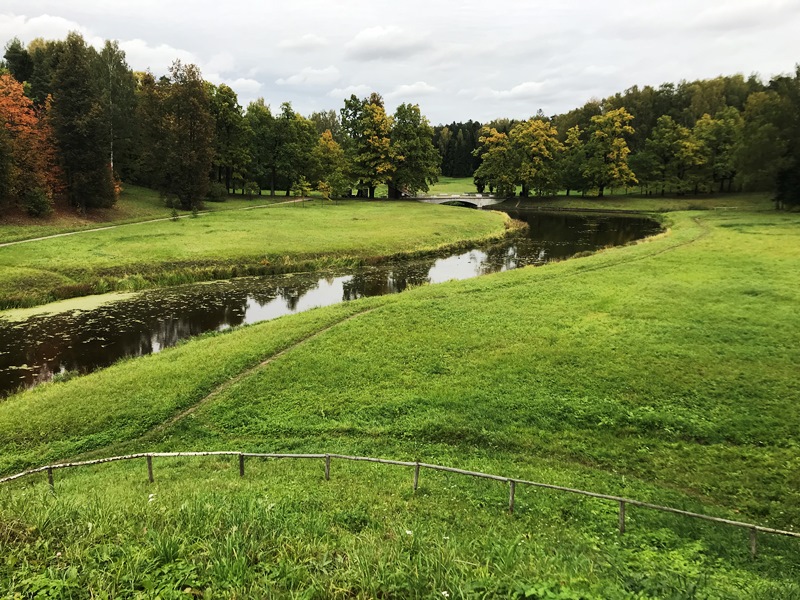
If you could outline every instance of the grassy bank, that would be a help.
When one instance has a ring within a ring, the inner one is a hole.
[[[428,252],[468,240],[481,240],[504,235],[503,215],[456,210],[411,202],[347,202],[323,206],[320,200],[311,203],[275,206],[244,211],[221,211],[186,219],[130,224],[104,230],[30,242],[0,248],[0,307],[28,306],[69,297],[113,291],[125,291],[242,275],[254,275],[323,268],[377,260],[390,255]]]
[[[95,209],[84,215],[79,215],[72,209],[59,210],[45,218],[32,218],[21,214],[13,216],[5,215],[0,222],[0,243],[4,243],[103,227],[171,217],[172,209],[166,207],[163,200],[156,191],[138,186],[126,185],[114,207],[106,209]],[[254,196],[251,200],[240,196],[229,196],[225,202],[217,203],[207,202],[203,210],[207,212],[211,212],[246,209],[258,205],[263,205],[291,200],[284,197]],[[180,216],[189,216],[190,212],[178,210]]]
[[[138,450],[234,450],[351,453],[431,462],[600,491],[783,528],[800,526],[798,372],[800,225],[797,214],[735,211],[672,212],[669,233],[654,240],[540,268],[530,268],[332,307],[201,339],[68,382],[45,385],[0,403],[0,470],[6,472],[81,453],[95,456]],[[0,569],[0,577],[21,594],[45,584],[122,595],[161,589],[210,590],[224,597],[271,594],[304,597],[402,597],[523,596],[545,598],[798,598],[800,555],[797,541],[760,536],[760,558],[748,558],[747,533],[632,509],[626,536],[616,534],[616,506],[543,492],[520,491],[514,517],[503,514],[508,490],[499,484],[426,475],[418,495],[410,494],[410,472],[376,466],[336,465],[331,482],[322,481],[321,464],[274,463],[251,466],[243,482],[228,458],[157,463],[157,484],[148,487],[143,464],[122,464],[57,475],[55,499],[41,485],[19,484],[0,490],[0,553],[11,558]]]

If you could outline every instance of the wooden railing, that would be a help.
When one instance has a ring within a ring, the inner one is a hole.
[[[484,473],[420,462],[411,462],[368,457],[330,454],[253,453],[233,451],[211,451],[207,452],[168,452],[132,454],[85,461],[52,464],[28,470],[12,475],[0,478],[0,485],[35,474],[46,472],[50,488],[54,490],[54,470],[145,458],[149,481],[154,483],[153,458],[220,456],[238,456],[239,476],[245,477],[245,458],[278,459],[315,459],[324,461],[324,478],[330,480],[331,459],[375,463],[413,468],[413,488],[415,492],[418,487],[421,468],[504,482],[509,485],[508,511],[514,513],[516,485],[523,485],[560,491],[618,503],[618,526],[620,535],[626,531],[626,506],[634,506],[737,527],[749,530],[751,555],[755,557],[757,550],[757,533],[765,533],[800,538],[800,533],[757,525],[654,504],[619,496],[598,493],[579,489]]]

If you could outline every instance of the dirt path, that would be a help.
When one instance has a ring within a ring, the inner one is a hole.
[[[289,346],[268,357],[254,366],[247,369],[225,381],[216,387],[200,400],[167,420],[155,426],[137,438],[126,440],[80,454],[75,458],[83,460],[125,451],[135,445],[144,442],[152,441],[152,438],[165,431],[212,401],[224,392],[258,371],[268,366],[290,352],[338,326],[376,310],[376,308],[369,308],[326,326],[300,339]]]

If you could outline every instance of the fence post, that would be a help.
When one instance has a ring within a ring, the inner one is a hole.
[[[416,492],[418,485],[419,480],[420,466],[419,462],[416,462],[414,471],[413,488],[414,492]]]
[[[48,483],[50,487],[50,489],[54,494],[54,486],[53,469],[50,467],[47,468],[47,473]]]
[[[325,479],[327,482],[330,478],[330,469],[331,457],[328,453],[325,458]]]
[[[152,456],[148,454],[146,457],[148,476],[149,482],[152,483],[154,482],[153,470],[152,461]]]
[[[757,550],[757,529],[750,529],[750,546],[751,556],[754,560],[756,558]]]
[[[624,535],[625,531],[625,519],[626,505],[624,501],[619,501],[619,533]]]
[[[513,480],[508,480],[510,485],[509,498],[509,512],[513,514],[514,510],[515,496],[515,492],[516,482]]]
[[[245,457],[243,453],[239,453],[239,473],[240,477],[244,477],[245,471]]]

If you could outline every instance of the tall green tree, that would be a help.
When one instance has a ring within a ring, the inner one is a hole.
[[[248,105],[246,120],[252,132],[251,161],[249,170],[261,185],[270,189],[270,194],[274,197],[276,189],[284,189],[287,195],[291,193],[292,185],[302,177],[311,179],[313,170],[312,155],[318,137],[313,123],[294,111],[290,103],[282,103],[280,113],[274,115],[262,99]]]
[[[561,155],[559,166],[561,188],[565,190],[568,197],[573,190],[583,193],[587,192],[588,186],[586,180],[583,174],[583,166],[586,159],[586,153],[584,143],[581,136],[581,131],[579,125],[575,125],[567,130],[564,145],[564,149]]]
[[[108,207],[114,204],[116,197],[109,160],[110,127],[100,88],[93,77],[92,64],[96,57],[96,52],[87,46],[83,38],[75,32],[69,34],[57,51],[55,67],[52,74],[52,89],[53,101],[51,115],[52,124],[58,145],[67,186],[67,193],[70,203],[81,211],[95,207]]]
[[[345,148],[352,171],[351,175],[354,180],[358,181],[359,193],[374,199],[376,186],[387,182],[392,178],[396,164],[391,141],[391,118],[386,114],[382,97],[374,92],[369,98],[359,99],[354,95],[346,101],[341,113],[342,128],[348,136]]]
[[[703,176],[709,187],[716,186],[719,192],[724,191],[727,182],[727,191],[731,191],[736,172],[735,156],[741,143],[742,127],[742,116],[735,107],[727,107],[718,111],[715,118],[705,113],[696,123],[693,130],[693,135],[702,148],[704,169]]]
[[[217,182],[224,183],[227,189],[231,189],[235,178],[242,179],[246,167],[250,161],[249,149],[251,133],[236,94],[233,89],[223,83],[218,86],[206,82],[210,100],[210,106],[215,125],[215,150],[213,163]]]
[[[293,110],[291,103],[285,102],[281,106],[281,111],[276,120],[277,134],[281,142],[277,147],[276,166],[278,171],[284,179],[286,194],[289,195],[294,184],[302,179],[308,179],[313,169],[312,154],[318,138],[314,124],[309,120]]]
[[[646,141],[644,150],[641,154],[649,161],[647,170],[640,171],[639,177],[646,183],[660,190],[662,197],[668,190],[679,193],[684,193],[692,187],[692,182],[688,181],[687,176],[691,168],[700,163],[702,153],[692,138],[689,129],[675,122],[673,118],[668,115],[663,115],[658,119],[657,124],[650,136]],[[643,164],[641,157],[639,164]]]
[[[214,123],[210,107],[210,100],[199,70],[194,64],[185,65],[176,59],[170,70],[170,86],[164,99],[165,151],[161,189],[167,197],[176,199],[182,208],[187,210],[201,207],[210,185],[209,174],[214,154]]]
[[[389,197],[399,197],[402,192],[414,196],[420,191],[427,192],[431,184],[436,182],[440,173],[441,156],[433,145],[433,130],[428,121],[421,113],[419,106],[403,103],[396,109],[392,122],[390,137],[395,167],[389,183]]]
[[[164,173],[163,166],[167,151],[165,101],[170,85],[166,78],[158,82],[150,71],[136,74],[136,100],[133,120],[133,152],[134,158],[130,175],[132,182],[160,190]]]
[[[29,82],[30,96],[37,106],[42,106],[53,92],[53,73],[57,56],[64,43],[63,41],[46,41],[41,38],[36,38],[28,44],[28,51],[32,61],[33,67]]]
[[[277,147],[281,141],[276,139],[275,120],[268,105],[266,105],[262,97],[248,105],[245,115],[245,119],[251,134],[249,151],[250,161],[247,169],[249,176],[255,180],[262,189],[269,189],[273,197],[275,193],[275,186],[277,175]]]
[[[479,145],[475,151],[481,158],[482,162],[474,174],[475,183],[480,191],[485,184],[500,197],[510,197],[514,195],[521,162],[519,154],[513,146],[507,134],[503,133],[492,127],[485,126],[480,130]]]
[[[330,131],[333,138],[337,143],[341,145],[344,138],[344,134],[339,116],[335,110],[328,110],[326,111],[319,111],[313,112],[308,118],[314,125],[319,136],[323,135],[326,131]]]
[[[606,188],[613,186],[628,186],[638,182],[628,163],[628,156],[630,152],[625,136],[633,134],[634,130],[630,123],[633,118],[624,108],[619,108],[591,118],[591,124],[588,131],[588,140],[586,144],[587,160],[584,167],[583,174],[590,186],[598,190],[598,196],[602,197]]]
[[[109,128],[108,136],[109,140],[109,164],[114,172],[126,180],[133,174],[134,126],[135,121],[132,117],[136,109],[136,82],[133,74],[126,61],[125,54],[116,41],[106,41],[103,47],[94,60],[94,77],[99,87],[102,99],[101,104],[105,109],[107,114],[103,117]]]
[[[781,116],[781,138],[785,147],[782,163],[777,173],[775,189],[775,197],[778,207],[793,207],[800,206],[800,64],[798,64],[793,76],[786,75],[774,78],[770,83],[770,88],[776,91],[781,98],[786,109]]]
[[[15,37],[7,43],[5,47],[4,59],[7,67],[12,76],[20,83],[24,83],[30,80],[34,67],[33,60],[27,49],[17,37]]]
[[[332,132],[328,130],[322,133],[318,140],[313,152],[314,173],[312,180],[318,190],[322,191],[326,198],[346,196],[353,186],[347,175],[349,168],[344,151],[334,138]]]
[[[790,104],[774,90],[752,93],[747,100],[743,116],[742,142],[736,153],[735,163],[743,185],[746,190],[776,191],[777,187],[778,174],[791,166],[789,143],[785,136],[785,115],[791,108]]]
[[[537,118],[517,124],[511,131],[510,138],[520,160],[518,179],[522,186],[524,191],[533,191],[537,196],[554,195],[560,187],[559,174],[559,160],[564,149],[564,145],[558,140],[558,131],[549,121]]]

